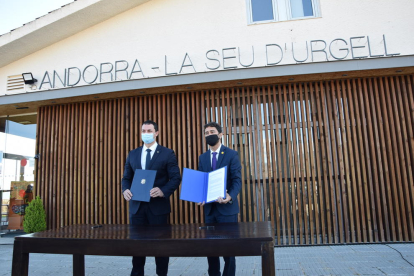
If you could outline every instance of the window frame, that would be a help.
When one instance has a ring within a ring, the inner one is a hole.
[[[291,0],[272,0],[272,7],[273,11],[274,19],[270,20],[257,21],[253,21],[253,17],[251,0],[246,0],[246,10],[248,25],[262,24],[269,23],[289,21],[295,20],[299,20],[317,18],[321,18],[320,5],[320,0],[311,0],[312,4],[313,16],[308,16],[293,18],[292,13]],[[278,11],[278,6],[285,6],[285,10]],[[281,19],[281,15],[286,15],[286,18]]]

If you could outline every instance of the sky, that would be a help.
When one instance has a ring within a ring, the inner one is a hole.
[[[0,35],[10,32],[13,29],[20,27],[24,24],[34,20],[37,18],[47,14],[49,12],[59,8],[64,5],[74,1],[72,0],[0,0]]]

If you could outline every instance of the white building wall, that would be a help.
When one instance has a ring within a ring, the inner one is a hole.
[[[123,72],[118,73],[118,80],[159,77],[174,73],[181,74],[213,71],[219,62],[207,59],[206,54],[210,49],[218,51],[209,53],[209,58],[217,58],[221,64],[216,70],[227,70],[223,66],[223,48],[236,48],[224,51],[226,57],[236,56],[225,60],[225,67],[245,68],[239,62],[239,47],[241,63],[247,65],[252,62],[252,45],[254,49],[254,62],[250,67],[261,67],[281,60],[276,66],[299,63],[293,59],[292,46],[293,44],[296,60],[305,60],[304,63],[326,61],[326,55],[322,52],[315,52],[312,59],[310,44],[312,40],[323,40],[327,43],[326,50],[329,62],[341,62],[330,55],[329,46],[334,39],[342,39],[346,41],[347,45],[341,40],[332,43],[332,53],[341,59],[349,51],[345,59],[353,59],[350,49],[350,37],[363,37],[353,40],[353,45],[365,47],[353,49],[354,58],[362,56],[378,55],[386,59],[384,44],[386,44],[388,54],[414,55],[414,20],[412,14],[414,7],[414,0],[388,1],[384,0],[368,1],[352,0],[346,1],[320,0],[320,9],[322,17],[318,18],[248,25],[246,15],[246,2],[242,0],[152,0],[30,55],[0,69],[0,95],[6,94],[6,77],[31,71],[38,80],[37,89],[45,90],[64,87],[57,79],[53,82],[54,70],[62,78],[69,67],[77,67],[82,72],[89,65],[93,65],[100,71],[102,63],[111,63],[102,66],[106,71],[117,61],[124,60],[128,62],[127,74],[130,75],[134,63],[137,59],[143,74],[137,72],[130,76]],[[97,72],[92,66],[83,74],[86,81],[92,80]],[[68,82],[73,83],[78,79],[77,69],[71,69]],[[102,75],[102,83],[114,80],[114,69],[111,73]],[[314,49],[324,49],[325,43],[321,41],[312,43]],[[281,47],[269,46],[266,59],[266,44],[277,44]],[[77,86],[88,85],[82,77]],[[183,63],[190,65],[190,59],[193,66],[181,67]],[[125,63],[118,63],[119,68],[124,67]],[[368,49],[367,35],[371,41]],[[95,83],[101,82],[99,74]],[[284,51],[282,60],[280,48]],[[341,47],[349,50],[338,51]]]

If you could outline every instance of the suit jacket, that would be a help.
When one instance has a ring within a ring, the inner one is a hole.
[[[169,198],[179,186],[181,181],[181,176],[176,157],[174,151],[165,147],[158,145],[147,169],[152,170],[156,170],[157,172],[154,184],[154,187],[159,187],[165,196],[163,197],[150,198],[149,207],[153,214],[158,215],[167,214],[171,212],[171,210]],[[142,146],[129,152],[125,165],[122,181],[122,193],[127,189],[130,189],[134,175],[136,169],[142,169],[141,162],[141,155],[143,147]],[[129,200],[130,214],[135,214],[140,206],[140,201]]]
[[[227,204],[209,203],[204,205],[205,214],[208,215],[211,210],[212,204],[216,204],[218,211],[223,215],[233,215],[239,213],[239,205],[237,197],[241,189],[241,166],[238,154],[237,152],[229,148],[222,145],[220,151],[218,155],[217,165],[217,169],[227,166],[227,193],[231,196],[232,200],[232,204],[228,203]],[[199,156],[199,163],[198,170],[205,172],[212,172],[211,161],[211,151],[209,150]]]

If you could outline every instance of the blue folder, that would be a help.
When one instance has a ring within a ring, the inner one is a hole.
[[[157,171],[155,170],[146,170],[136,169],[135,172],[130,191],[131,191],[132,195],[132,200],[139,201],[149,202],[150,200],[150,190],[153,188]]]
[[[209,203],[207,199],[208,179],[211,172],[203,172],[186,168],[183,168],[183,175],[181,187],[180,199],[192,202],[200,203],[201,202]],[[225,180],[223,193],[222,197],[225,198],[226,194],[227,174],[227,167],[228,166],[224,167],[225,171]]]

